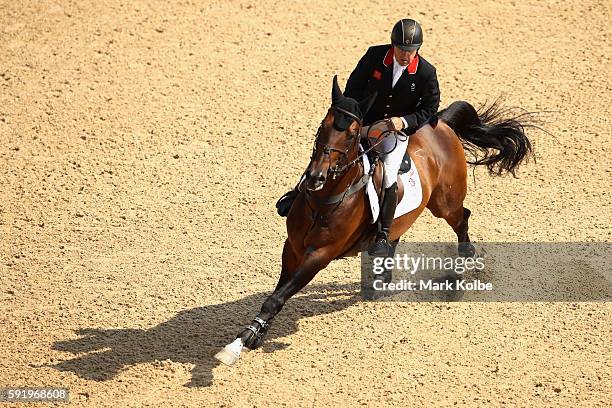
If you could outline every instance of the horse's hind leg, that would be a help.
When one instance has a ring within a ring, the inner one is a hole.
[[[475,253],[475,247],[470,243],[469,232],[469,225],[468,221],[472,211],[462,206],[465,195],[466,185],[461,188],[449,189],[451,188],[439,188],[434,191],[427,206],[434,216],[445,219],[457,235],[459,255],[465,257],[472,257]]]
[[[458,239],[458,251],[460,256],[467,257],[473,257],[475,253],[475,246],[471,243],[468,232],[469,228],[469,223],[468,221],[471,214],[470,210],[462,206],[463,211],[462,220],[459,224],[459,227],[455,231],[457,235]]]
[[[444,218],[453,229],[457,235],[458,243],[458,252],[461,257],[473,257],[475,253],[475,248],[470,241],[469,234],[469,223],[468,221],[471,214],[470,210],[462,206],[453,212],[445,214]]]

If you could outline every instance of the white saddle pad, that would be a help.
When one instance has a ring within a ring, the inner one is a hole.
[[[394,219],[399,217],[419,207],[422,201],[422,188],[418,171],[411,157],[411,169],[406,173],[399,175],[404,187],[404,191],[402,199],[398,204],[395,211]],[[370,205],[372,216],[372,224],[377,221],[379,213],[379,199],[373,182],[373,178],[370,178],[366,190]],[[370,168],[370,164],[366,154],[363,157],[363,163],[366,173]]]

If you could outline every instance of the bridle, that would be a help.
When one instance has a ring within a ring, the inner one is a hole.
[[[320,138],[322,131],[323,123],[321,123],[316,135],[310,162],[312,162],[318,146],[322,147],[323,154],[328,156],[331,162],[331,153],[334,152],[338,153],[342,156],[338,161],[335,166],[329,166],[327,175],[334,179],[335,179],[350,167],[357,161],[353,160],[350,165],[348,164],[344,166],[340,167],[340,163],[347,161],[349,152],[352,151],[359,138],[359,134],[363,123],[361,118],[355,114],[345,109],[335,106],[329,108],[328,112],[338,112],[346,115],[357,122],[359,126],[356,133],[352,138],[352,143],[344,150],[321,142]]]
[[[385,138],[388,133],[394,132],[401,133],[404,137],[408,137],[404,132],[389,130],[390,126],[379,135],[377,142],[373,144],[367,149],[358,154],[355,159],[348,161],[348,154],[352,150],[359,139],[359,136],[363,123],[362,119],[355,114],[345,109],[335,106],[329,108],[328,112],[333,111],[339,112],[348,116],[357,122],[359,126],[351,144],[344,150],[323,143],[319,140],[321,133],[323,124],[318,128],[311,157],[311,163],[316,151],[317,147],[321,146],[323,150],[323,154],[327,155],[331,161],[330,152],[338,152],[341,156],[335,166],[329,166],[327,175],[335,179],[362,159],[362,157],[378,146]],[[365,138],[369,139],[369,134],[376,124],[383,121],[388,121],[387,119],[383,119],[372,124],[369,128]],[[346,165],[340,166],[343,161],[347,161]],[[395,147],[389,151],[394,151]]]
[[[363,125],[362,119],[355,114],[345,109],[335,106],[331,106],[327,112],[339,112],[348,116],[357,122],[359,126],[356,134],[352,137],[353,141],[346,149],[342,149],[322,143],[319,139],[323,128],[323,123],[321,123],[316,135],[310,162],[312,163],[316,151],[319,146],[323,149],[323,154],[327,155],[331,163],[331,157],[330,153],[334,152],[338,153],[342,156],[335,165],[328,168],[327,176],[335,179],[361,160],[364,156],[379,145],[385,138],[388,133],[395,132],[399,133],[405,137],[409,137],[404,132],[389,130],[390,126],[379,135],[377,142],[372,144],[369,148],[359,153],[355,159],[348,161],[348,155],[358,142],[361,129]],[[365,187],[373,173],[375,166],[374,162],[370,169],[369,173],[363,172],[364,174],[357,181],[353,181],[349,187],[343,192],[327,198],[324,201],[318,200],[321,205],[337,204],[333,211],[340,205],[345,198]],[[379,122],[389,120],[383,119],[372,124],[368,130],[366,137],[367,139],[371,130]],[[396,139],[396,145],[389,151],[393,151],[397,145],[397,137]],[[309,192],[306,189],[307,197]],[[341,165],[344,162],[348,163]]]

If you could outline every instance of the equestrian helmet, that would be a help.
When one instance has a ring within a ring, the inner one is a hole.
[[[414,20],[405,18],[407,19],[402,19],[395,24],[392,30],[391,39],[392,44],[405,51],[411,51],[418,50],[422,44],[423,38],[423,34],[420,24]]]

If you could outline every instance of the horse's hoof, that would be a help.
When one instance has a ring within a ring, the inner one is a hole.
[[[458,246],[458,252],[461,257],[469,258],[473,258],[476,252],[474,245],[470,243],[460,243]]]
[[[239,360],[241,352],[243,347],[242,340],[238,338],[231,343],[225,346],[222,350],[215,354],[215,358],[225,364],[231,366]]]

